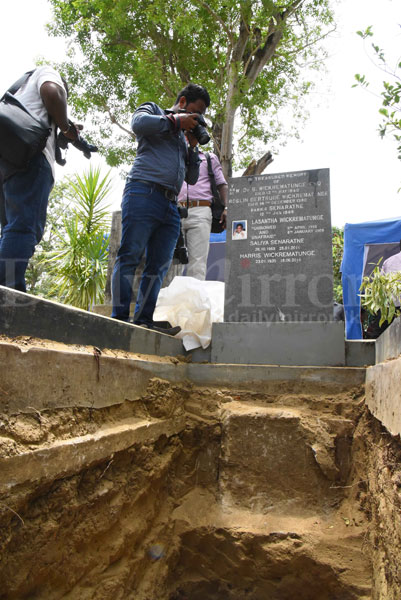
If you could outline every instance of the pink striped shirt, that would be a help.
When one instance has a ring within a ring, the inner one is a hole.
[[[199,151],[199,157],[201,160],[199,171],[199,177],[197,183],[194,185],[189,185],[184,181],[178,197],[178,202],[186,202],[187,196],[187,189],[189,200],[212,200],[212,195],[206,157],[202,151]],[[216,155],[210,152],[211,163],[217,186],[222,184],[226,184],[226,180],[223,174],[222,168]]]

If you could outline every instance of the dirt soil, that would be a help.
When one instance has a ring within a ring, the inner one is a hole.
[[[354,443],[353,479],[359,484],[352,489],[349,502],[359,502],[369,521],[367,544],[372,555],[374,574],[372,596],[373,600],[399,600],[401,596],[401,445],[399,436],[392,436],[366,409],[355,432]]]
[[[68,440],[79,449],[82,437],[139,417],[152,424],[185,417],[186,424],[179,433],[132,444],[97,461],[85,464],[70,476],[43,479],[3,488],[0,495],[0,600],[71,600],[397,600],[401,597],[400,556],[400,530],[401,444],[383,431],[364,407],[364,388],[345,389],[339,386],[295,384],[266,385],[266,391],[247,389],[193,386],[190,382],[173,384],[154,375],[141,399],[132,403],[125,400],[104,409],[75,407],[0,416],[0,462],[34,453],[40,462],[40,452],[56,449],[61,440]],[[93,353],[93,347],[76,347],[19,337],[11,342],[19,346]],[[118,351],[102,352],[118,358],[146,357]],[[178,359],[160,358],[163,363]]]

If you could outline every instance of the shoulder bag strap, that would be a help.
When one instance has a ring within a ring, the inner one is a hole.
[[[32,70],[27,72],[22,76],[11,86],[8,89],[0,99],[1,102],[5,98],[7,94],[11,94],[13,96],[28,80],[31,76],[37,69]],[[27,112],[29,112],[20,102],[19,105],[20,107]],[[50,126],[52,121],[50,115],[48,115],[49,125]],[[18,99],[15,100],[18,102]]]
[[[34,72],[36,69],[27,72],[16,81],[13,85],[8,88],[7,92],[14,94],[24,85]]]
[[[218,202],[221,203],[220,193],[219,192],[216,183],[214,173],[212,167],[210,154],[206,151],[205,154],[207,161],[208,169],[208,173],[210,181],[212,194],[213,195],[213,199]]]

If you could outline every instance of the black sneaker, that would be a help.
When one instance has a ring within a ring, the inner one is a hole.
[[[142,323],[136,322],[135,324],[167,335],[174,336],[178,334],[181,330],[180,326],[173,327],[168,321],[155,321],[151,323]]]
[[[170,322],[166,321],[153,321],[153,323],[152,324],[158,327],[159,327],[163,328],[168,329],[172,328],[172,326]]]
[[[150,324],[146,326],[148,327],[148,328],[158,332],[173,336],[177,335],[181,330],[180,326],[171,327],[173,326],[167,327],[161,327],[155,324]]]

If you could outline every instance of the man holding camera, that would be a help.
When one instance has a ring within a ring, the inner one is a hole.
[[[226,225],[227,207],[227,195],[228,187],[218,157],[213,153],[209,153],[210,167],[213,174],[209,174],[207,154],[199,151],[201,161],[198,180],[194,186],[184,182],[178,197],[179,204],[184,207],[188,207],[188,217],[182,220],[182,228],[186,246],[188,251],[188,261],[186,275],[204,281],[206,277],[206,272],[212,217],[211,207],[213,202],[213,195],[211,181],[213,176],[220,196],[220,202],[224,208],[220,221],[224,230]]]
[[[45,148],[31,159],[25,169],[17,168],[10,162],[0,159],[0,172],[3,178],[2,191],[4,195],[2,215],[2,229],[0,243],[0,284],[21,291],[26,292],[25,273],[29,261],[42,237],[45,225],[48,200],[54,181],[55,145],[55,130],[57,126],[70,141],[78,139],[80,127],[69,122],[67,114],[67,86],[58,73],[49,66],[43,66],[34,70],[14,94],[29,112],[41,121],[49,120],[50,133],[47,139]]]
[[[199,121],[211,102],[206,88],[190,83],[179,93],[171,110],[164,110],[152,102],[143,103],[133,114],[132,129],[138,138],[137,154],[127,180],[122,201],[122,237],[112,277],[113,318],[128,322],[134,275],[142,256],[146,252],[145,266],[140,282],[133,323],[170,334],[176,333],[166,325],[153,322],[153,315],[158,295],[164,278],[171,262],[180,230],[180,217],[177,204],[177,197],[184,179],[190,184],[196,183],[199,173],[198,139],[203,133]]]

